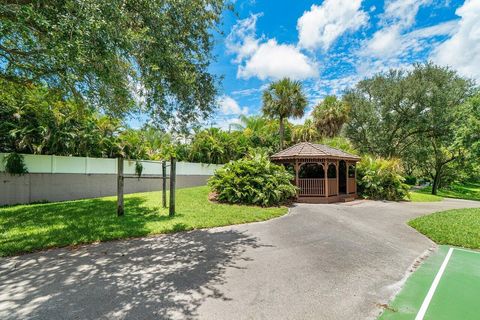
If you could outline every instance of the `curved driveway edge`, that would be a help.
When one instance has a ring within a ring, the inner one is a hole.
[[[480,207],[480,202],[448,199],[441,202],[422,203],[358,201],[339,204],[297,204],[287,215],[270,221],[145,238],[104,243],[86,246],[74,250],[58,249],[16,257],[0,259],[0,319],[270,319],[356,319],[375,318],[380,312],[379,305],[387,302],[397,290],[401,281],[412,262],[434,244],[428,239],[406,225],[406,221],[420,215],[442,210],[467,207]]]

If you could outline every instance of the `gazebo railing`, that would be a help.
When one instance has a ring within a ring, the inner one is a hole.
[[[325,196],[325,179],[321,178],[300,178],[302,179],[298,179],[298,183],[299,193],[300,196]]]

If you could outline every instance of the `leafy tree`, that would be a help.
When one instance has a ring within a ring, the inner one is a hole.
[[[417,125],[424,106],[419,106],[411,98],[413,88],[406,79],[406,72],[399,70],[391,70],[387,73],[381,73],[372,78],[363,80],[345,94],[344,99],[351,107],[350,118],[346,126],[346,135],[361,152],[383,157],[397,157],[404,153],[409,146],[417,141],[418,135],[424,128]]]
[[[432,193],[436,194],[444,169],[453,162],[465,157],[467,147],[468,135],[461,134],[466,119],[464,103],[474,92],[474,85],[471,81],[462,78],[450,69],[428,63],[415,65],[411,71],[406,72],[393,70],[386,74],[380,74],[371,79],[363,80],[352,90],[347,93],[345,98],[352,107],[351,119],[347,125],[347,135],[360,151],[386,157],[400,157],[410,163],[415,162],[416,166],[433,180]]]
[[[312,114],[316,126],[320,135],[327,137],[334,137],[338,135],[343,126],[347,121],[349,116],[350,107],[346,102],[342,100],[338,100],[336,96],[326,96],[324,100],[315,107]]]
[[[216,78],[208,72],[213,44],[211,33],[215,28],[226,5],[223,0],[110,0],[106,1],[88,0],[20,0],[8,0],[0,2],[0,79],[20,83],[45,83],[50,88],[59,89],[65,95],[90,104],[109,113],[122,114],[141,107],[150,112],[155,119],[172,122],[174,114],[178,123],[186,123],[210,114],[216,94]]]
[[[262,112],[268,117],[279,120],[280,149],[283,149],[284,145],[285,125],[284,121],[290,117],[302,117],[307,105],[307,100],[302,90],[302,84],[298,81],[294,81],[288,78],[285,78],[278,81],[271,83],[267,89],[263,93],[263,101]]]

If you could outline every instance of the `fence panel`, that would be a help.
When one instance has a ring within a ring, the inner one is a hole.
[[[34,155],[24,154],[24,160],[29,173],[65,173],[88,174],[116,174],[117,170],[117,159],[102,158],[80,157],[57,156],[49,155]],[[215,170],[221,167],[221,165],[183,162],[177,162],[177,175],[189,175],[212,176]],[[153,161],[139,160],[143,166],[142,175],[161,175],[162,172],[161,161]],[[124,174],[135,174],[135,170],[136,160],[125,160],[124,165]],[[0,153],[0,173],[5,171],[3,160],[7,154],[5,153]]]

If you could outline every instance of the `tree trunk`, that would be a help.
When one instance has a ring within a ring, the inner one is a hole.
[[[436,169],[433,183],[432,187],[432,191],[431,194],[433,195],[437,195],[438,187],[440,182],[441,172],[441,168],[437,169]]]
[[[284,146],[284,120],[281,116],[280,121],[279,127],[280,145],[280,150],[283,150]]]

